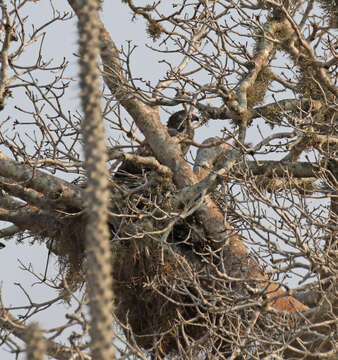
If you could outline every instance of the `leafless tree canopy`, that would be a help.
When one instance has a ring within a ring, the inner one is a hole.
[[[21,287],[30,304],[14,309],[0,304],[0,344],[16,358],[42,359],[45,354],[54,359],[330,359],[338,359],[337,239],[338,221],[337,50],[338,0],[228,1],[224,0],[142,1],[122,0],[130,14],[125,23],[135,20],[144,23],[144,43],[160,60],[163,71],[155,83],[134,74],[132,64],[140,55],[129,40],[119,49],[99,16],[106,10],[101,0],[50,1],[51,18],[42,26],[36,27],[26,10],[35,0],[2,0],[0,100],[1,120],[0,143],[0,220],[7,222],[0,232],[3,246],[7,241],[36,242],[49,249],[47,263],[56,259],[60,268],[55,280],[35,274],[29,266],[23,269],[58,291],[58,297],[39,303],[31,302],[28,289]],[[74,58],[50,59],[43,40],[55,23],[78,22],[79,47],[74,47]],[[65,316],[63,325],[46,330],[36,322],[36,314],[43,311],[46,317],[53,317],[53,303],[73,303],[73,313]],[[78,85],[82,108],[73,113],[67,109],[72,85]],[[68,68],[77,61],[80,65],[79,75],[74,79],[68,78]],[[26,60],[28,51],[35,60]],[[68,6],[66,14],[57,10]],[[0,256],[7,256],[3,247]]]

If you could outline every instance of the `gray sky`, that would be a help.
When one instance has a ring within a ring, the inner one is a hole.
[[[38,274],[44,274],[46,265],[47,253],[46,247],[37,243],[31,246],[26,239],[20,246],[14,240],[8,241],[3,240],[7,247],[0,251],[0,279],[2,286],[2,294],[5,306],[17,307],[30,304],[23,292],[17,284],[19,283],[31,296],[31,301],[39,303],[50,300],[58,296],[57,291],[42,284],[31,274],[26,271],[21,270],[20,262]],[[126,45],[126,40],[132,40],[133,44],[138,45],[137,54],[137,60],[132,64],[135,74],[156,83],[159,71],[164,68],[144,45],[144,23],[142,19],[132,22],[129,9],[119,1],[105,1],[104,10],[101,14],[106,26],[117,46]],[[72,65],[68,68],[68,76],[76,79],[78,70],[77,59],[73,54],[77,51],[77,31],[75,19],[65,22],[58,22],[47,28],[47,34],[44,44],[43,53],[47,59],[53,58],[56,64],[61,63],[64,56]],[[50,328],[59,326],[65,322],[64,314],[73,310],[66,303],[60,303],[35,316],[34,320],[39,322],[42,328]],[[52,15],[49,1],[41,1],[36,3],[30,3],[23,8],[28,16],[27,22],[37,27],[50,19]],[[13,97],[9,99],[6,109],[0,113],[0,118],[2,122],[7,116],[22,119],[23,114],[14,109],[14,105],[28,106],[21,93],[14,90]],[[75,82],[64,100],[65,108],[74,112],[79,105],[79,91]],[[37,44],[29,48],[22,56],[20,64],[32,64],[36,59]],[[7,352],[6,346],[0,346],[0,360],[13,360],[16,356]],[[60,11],[71,11],[65,0],[52,1],[55,8]],[[48,275],[52,277],[57,271],[56,259],[53,255],[49,263]],[[12,311],[14,315],[24,314],[25,310]],[[41,74],[40,82],[43,82],[45,74]],[[0,145],[0,151],[4,151],[4,147]],[[27,26],[27,30],[31,31],[31,27]],[[2,222],[3,227],[9,225]],[[20,359],[25,358],[21,354]]]
[[[19,260],[27,266],[32,265],[35,272],[44,274],[45,269],[47,252],[45,246],[37,244],[29,245],[26,240],[19,246],[13,241],[4,241],[7,247],[0,251],[0,281],[2,281],[2,294],[6,306],[20,306],[28,304],[28,300],[24,296],[22,291],[15,283],[19,282],[30,293],[32,301],[39,302],[46,301],[57,296],[57,292],[43,285],[35,284],[36,280],[30,273],[20,270]],[[154,85],[167,68],[165,65],[157,63],[163,56],[152,53],[145,45],[145,25],[141,18],[131,23],[131,13],[127,6],[118,1],[106,1],[102,17],[106,26],[117,46],[126,45],[126,40],[131,40],[133,44],[138,46],[132,62],[132,68],[135,75],[151,81]],[[75,18],[71,21],[55,23],[52,27],[47,29],[47,35],[44,45],[44,53],[47,58],[53,58],[56,63],[61,62],[64,56],[71,62],[69,76],[77,78],[77,60],[73,53],[77,51],[77,32]],[[43,328],[56,327],[64,322],[64,314],[72,310],[65,304],[59,304],[35,317]],[[38,26],[51,17],[49,1],[41,1],[29,4],[25,8],[29,17],[28,21]],[[14,104],[20,104],[21,99],[14,91],[13,98],[9,99],[7,107],[0,115],[1,121],[9,115],[15,118],[23,115],[14,109]],[[211,136],[220,135],[217,130],[225,126],[220,122],[215,122],[198,132],[196,140],[201,141]],[[71,111],[75,111],[79,104],[77,87],[75,83],[70,91],[64,105]],[[64,0],[54,1],[54,6],[60,11],[71,11]],[[6,352],[3,345],[0,349],[0,360],[11,360],[16,357]],[[22,63],[31,63],[35,60],[33,51],[28,51],[22,58]],[[52,275],[56,269],[55,260],[52,256],[47,274]],[[251,128],[248,141],[259,141],[256,130]],[[147,43],[152,44],[152,40],[147,38]],[[0,146],[2,152],[4,147]],[[263,132],[267,130],[263,127]],[[25,313],[21,309],[20,313]]]

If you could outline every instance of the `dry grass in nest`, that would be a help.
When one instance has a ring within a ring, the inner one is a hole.
[[[116,256],[113,265],[113,274],[114,282],[113,289],[115,297],[115,314],[124,327],[125,334],[129,340],[133,337],[139,346],[152,353],[156,353],[162,356],[177,352],[179,343],[184,343],[183,334],[196,340],[202,337],[207,331],[206,327],[202,325],[196,307],[190,305],[192,301],[186,293],[178,291],[182,289],[181,285],[183,280],[188,286],[191,281],[185,272],[183,266],[187,261],[180,255],[170,250],[166,250],[153,240],[138,239],[118,244],[114,250]]]
[[[82,270],[82,265],[85,255],[85,231],[86,223],[83,214],[79,216],[70,216],[59,218],[60,225],[57,231],[53,233],[42,234],[38,236],[38,239],[46,243],[51,252],[58,256],[58,262],[60,266],[60,272],[64,274],[69,286],[72,288],[83,283]]]
[[[233,349],[233,338],[238,336],[238,329],[242,329],[241,320],[246,318],[245,314],[239,315],[237,311],[232,310],[235,300],[244,295],[238,293],[240,284],[231,282],[221,278],[216,282],[217,276],[212,267],[204,261],[209,258],[206,254],[203,261],[201,257],[193,254],[196,247],[193,231],[188,226],[194,224],[193,218],[186,224],[177,224],[172,231],[173,236],[169,235],[168,239],[170,243],[163,244],[159,241],[146,235],[142,238],[122,240],[115,243],[113,249],[114,258],[113,267],[113,288],[115,303],[115,314],[121,325],[128,341],[133,344],[134,339],[139,347],[147,351],[153,359],[174,358],[186,359],[195,358],[197,353],[204,354],[206,359],[211,354],[230,354]],[[183,242],[188,235],[188,240]]]
[[[116,255],[113,266],[113,276],[114,280],[113,289],[115,297],[115,313],[129,342],[135,340],[138,346],[149,352],[153,359],[173,358],[188,359],[196,358],[197,354],[201,358],[210,358],[210,354],[216,358],[222,358],[231,354],[240,338],[240,334],[248,326],[252,316],[252,309],[241,311],[233,310],[234,305],[242,295],[232,288],[230,283],[223,279],[218,282],[211,278],[206,266],[200,266],[199,270],[195,269],[187,258],[173,251],[163,249],[157,242],[148,240],[138,239],[118,243],[113,251]],[[244,297],[241,301],[247,302]]]
[[[215,285],[209,274],[213,270],[201,258],[202,254],[208,257],[207,240],[196,218],[192,216],[176,224],[167,238],[167,243],[163,243],[154,235],[148,235],[166,227],[166,223],[157,222],[153,219],[131,221],[120,228],[120,233],[130,237],[113,243],[113,288],[115,307],[115,314],[120,323],[126,337],[130,343],[136,342],[139,347],[149,352],[153,359],[161,359],[165,357],[178,356],[184,358],[194,358],[189,355],[182,357],[182,353],[187,353],[196,351],[196,341],[200,344],[197,347],[203,351],[216,348],[224,350],[229,348],[229,342],[216,331],[210,332],[211,324],[225,324],[231,320],[228,314],[216,314],[207,310],[215,300]],[[210,304],[203,304],[201,293],[210,298]],[[151,206],[146,211],[151,212]]]

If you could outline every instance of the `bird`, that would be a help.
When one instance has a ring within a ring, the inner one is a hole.
[[[172,137],[178,137],[182,141],[181,148],[183,156],[188,152],[190,144],[184,143],[185,140],[193,140],[194,134],[194,130],[192,126],[191,127],[191,122],[195,122],[199,120],[198,116],[193,113],[189,115],[185,110],[181,110],[172,114],[169,118],[167,122],[168,133]],[[126,160],[124,160],[115,173],[114,178],[119,179],[128,177],[133,177],[136,175],[141,175],[145,170],[149,170],[136,163]],[[134,155],[145,156],[152,156],[152,152],[148,144],[145,141],[137,150]],[[190,116],[190,120],[189,122],[188,116]]]
[[[194,129],[191,125],[192,122],[198,122],[199,120],[198,116],[193,113],[190,116],[190,123],[188,118],[189,114],[184,110],[176,112],[170,116],[167,122],[168,131],[169,135],[173,137],[175,136],[179,138],[182,142],[181,144],[181,148],[183,156],[188,152],[189,148],[189,144],[185,143],[184,144],[184,140],[193,140],[194,136]]]
[[[188,114],[185,110],[181,110],[176,112],[170,116],[167,122],[167,125],[168,129],[173,129],[179,132],[184,132],[188,129],[187,122],[188,118]],[[193,112],[191,115],[191,121],[199,121],[199,119]]]

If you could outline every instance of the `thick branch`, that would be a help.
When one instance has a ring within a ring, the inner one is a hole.
[[[25,342],[31,337],[31,329],[27,328],[25,324],[17,319],[5,309],[0,305],[0,328],[5,329],[20,339]],[[74,353],[74,350],[65,346],[59,344],[53,341],[44,338],[46,346],[46,353],[51,357],[60,360],[66,360],[71,359]],[[81,359],[89,360],[92,358],[85,353],[81,353]]]
[[[83,208],[84,204],[82,190],[78,188],[74,185],[70,184],[63,180],[49,174],[30,167],[26,165],[17,163],[16,161],[12,160],[2,153],[0,151],[0,176],[11,179],[21,184],[22,186],[29,187],[43,194],[49,200],[54,203],[55,207],[65,205],[77,208]]]
[[[305,99],[282,99],[284,100],[277,101],[272,103],[257,107],[253,111],[253,118],[257,118],[263,116],[268,118],[273,116],[273,114],[286,112],[303,110],[304,111],[313,111],[317,112],[323,107],[323,103],[319,100]]]
[[[316,164],[305,162],[288,162],[284,161],[264,160],[256,161],[248,161],[235,166],[234,171],[234,175],[239,177],[243,176],[243,172],[249,170],[254,176],[260,175],[264,175],[268,176],[271,174],[282,177],[288,175],[297,178],[311,178],[318,177],[319,173],[319,166]]]
[[[18,227],[23,230],[28,230],[35,234],[39,234],[45,236],[53,236],[54,234],[59,232],[61,224],[57,221],[56,217],[50,214],[35,208],[32,209],[26,206],[22,203],[7,196],[0,198],[0,218],[2,221],[6,221],[10,222],[14,224]]]
[[[160,174],[171,177],[172,175],[172,171],[167,167],[162,165],[152,156],[141,156],[123,152],[115,150],[111,150],[109,154],[109,160],[116,159],[118,159],[134,163],[134,164],[141,165],[154,169]]]

